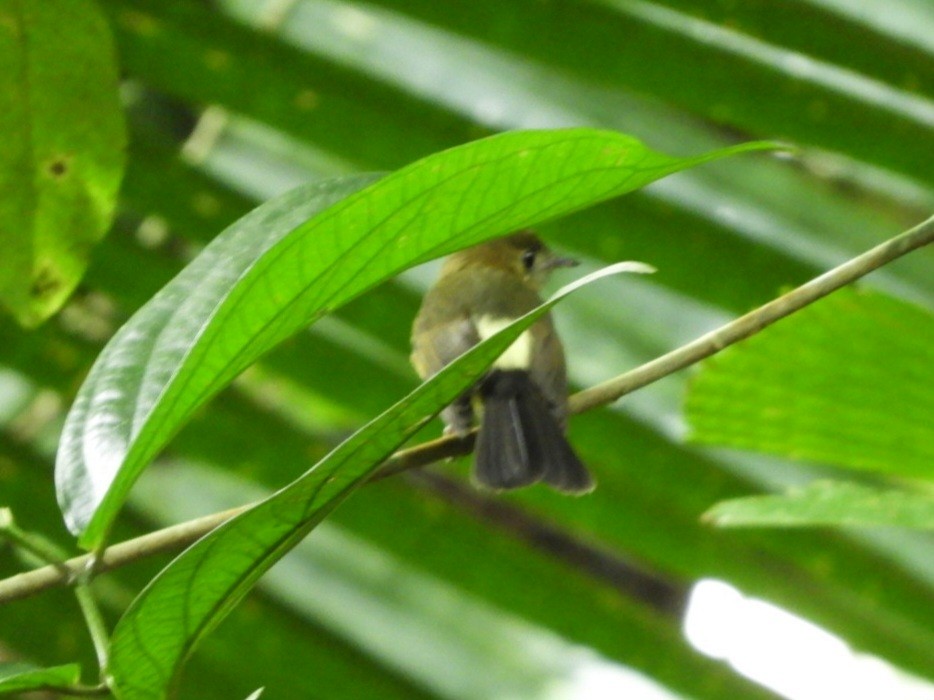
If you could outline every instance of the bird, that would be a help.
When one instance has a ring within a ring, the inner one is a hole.
[[[594,489],[594,480],[565,437],[568,411],[566,359],[551,316],[547,313],[519,336],[474,386],[441,412],[446,434],[463,437],[479,422],[475,451],[474,482],[490,490],[509,490],[542,482],[564,493],[581,494]],[[413,324],[411,362],[422,380],[435,374],[467,350],[541,304],[540,290],[554,269],[578,265],[576,260],[555,255],[533,231],[524,230],[453,253],[444,261],[438,278],[426,293]]]

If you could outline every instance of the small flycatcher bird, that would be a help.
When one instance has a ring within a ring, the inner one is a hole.
[[[512,489],[542,481],[561,491],[578,494],[592,490],[594,482],[564,436],[568,406],[565,356],[550,315],[545,315],[521,335],[493,365],[490,371],[475,387],[442,412],[447,434],[465,435],[474,423],[475,405],[480,404],[480,426],[475,453],[475,481],[491,489]],[[411,362],[422,379],[429,378],[465,351],[542,303],[539,291],[553,269],[578,265],[573,259],[557,257],[533,232],[524,231],[455,253],[445,260],[438,280],[427,293],[413,325]]]

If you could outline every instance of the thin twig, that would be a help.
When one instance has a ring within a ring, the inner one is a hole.
[[[934,217],[891,239],[763,306],[680,348],[626,373],[569,397],[571,413],[581,413],[615,401],[624,395],[710,356],[728,346],[751,336],[768,326],[907,253],[934,242]],[[107,571],[157,553],[177,550],[192,543],[230,518],[250,508],[251,504],[189,521],[111,546],[104,551],[96,565],[96,572]],[[49,588],[73,583],[91,562],[91,555],[83,555],[58,564],[23,573],[0,581],[0,604],[33,595]],[[373,480],[470,452],[473,446],[473,434],[463,438],[446,437],[398,452],[373,476]]]
[[[109,664],[109,655],[110,635],[99,607],[90,586],[90,581],[79,581],[74,590],[75,594],[94,648],[101,674],[105,674]]]
[[[62,574],[67,576],[67,570],[64,561],[67,554],[56,544],[35,533],[24,531],[16,524],[9,509],[5,508],[0,513],[0,536],[4,537],[20,548],[26,557],[54,569]],[[90,587],[90,576],[82,576],[77,580],[74,592],[91,638],[99,663],[99,668],[103,671],[107,666],[109,650],[109,637],[104,620]]]
[[[571,413],[578,413],[613,402],[624,395],[708,357],[730,345],[750,337],[775,322],[822,298],[890,262],[912,251],[934,242],[934,216],[930,219],[823,274],[799,287],[692,342],[624,374],[573,395],[570,399]]]
[[[106,549],[95,564],[95,572],[99,573],[117,568],[149,556],[164,552],[175,551],[195,541],[233,516],[248,509],[252,504],[185,522],[116,544]],[[0,604],[32,595],[46,589],[77,582],[94,559],[91,554],[84,554],[57,564],[22,573],[0,581]]]

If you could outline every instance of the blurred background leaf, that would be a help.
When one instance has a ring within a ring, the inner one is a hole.
[[[795,489],[786,495],[755,496],[727,501],[716,505],[705,514],[704,518],[720,526],[768,525],[787,526],[837,525],[930,528],[934,527],[934,496],[897,489],[882,489],[841,481],[818,481],[808,484],[806,488]]]
[[[0,133],[4,134],[0,148],[0,242],[5,262],[0,267],[0,303],[25,326],[35,326],[59,310],[79,283],[95,244],[106,234],[112,222],[125,159],[126,134],[118,89],[118,72],[110,27],[93,0],[52,0],[40,3],[23,3],[7,0],[0,3]]]
[[[778,526],[831,525],[934,528],[934,504],[928,483],[934,479],[934,394],[934,313],[884,294],[846,289],[820,301],[758,335],[703,362],[690,385],[685,405],[691,441],[777,454],[796,460],[812,460],[842,467],[903,477],[902,488],[881,488],[844,481],[817,481],[783,495],[755,496],[725,501],[708,510],[703,519],[721,526]]]
[[[504,129],[587,125],[619,129],[678,156],[754,138],[788,138],[804,146],[796,158],[743,157],[671,177],[638,193],[541,227],[542,236],[594,267],[620,259],[642,259],[660,269],[651,279],[612,279],[567,301],[556,313],[575,386],[590,386],[671,349],[931,215],[933,9],[929,3],[898,0],[877,7],[848,0],[605,2],[572,1],[450,4],[397,0],[370,4],[324,1],[102,0],[118,43],[131,136],[127,176],[113,233],[97,250],[84,286],[55,321],[30,334],[0,320],[0,491],[22,525],[68,541],[54,503],[50,461],[63,412],[105,339],[212,237],[258,202],[319,176],[396,168],[438,149]],[[800,615],[843,638],[840,644],[930,679],[934,629],[934,544],[929,534],[898,529],[857,531],[713,529],[698,520],[716,502],[841,476],[829,466],[687,444],[681,409],[687,372],[571,421],[571,438],[601,485],[591,497],[569,500],[536,488],[491,501],[469,489],[465,460],[440,466],[425,478],[394,478],[363,488],[329,519],[327,528],[273,570],[255,595],[206,641],[186,673],[184,698],[244,697],[260,685],[281,697],[599,698],[587,678],[606,678],[605,696],[735,698],[769,694],[742,679],[723,650],[712,660],[692,650],[681,628],[696,582],[713,578]],[[416,383],[407,362],[409,329],[421,292],[437,270],[431,265],[384,285],[292,340],[245,374],[180,434],[138,489],[114,536],[129,536],[279,487]],[[0,656],[52,665],[91,657],[69,592],[57,591],[6,606],[0,616]],[[740,668],[792,698],[823,696],[869,697],[879,689],[854,670],[821,665],[809,690],[790,681],[807,661],[771,676],[750,665]],[[864,285],[929,311],[934,297],[934,256],[926,248],[872,275]],[[167,558],[159,557],[98,580],[96,589],[114,618]],[[889,670],[885,696],[930,698],[931,686]],[[779,668],[785,659],[753,628],[741,642]],[[19,570],[14,558],[0,555],[0,573]],[[895,370],[901,359],[880,358]]]
[[[70,664],[49,668],[39,668],[29,664],[17,663],[10,664],[0,664],[0,695],[28,692],[32,690],[43,689],[49,686],[62,686],[75,683],[79,679],[81,670],[79,664]]]
[[[773,453],[787,457],[912,478],[934,478],[934,313],[883,294],[843,290],[704,362],[691,384],[686,403],[686,417],[691,427],[690,438],[699,442]]]

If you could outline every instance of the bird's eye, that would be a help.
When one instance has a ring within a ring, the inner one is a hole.
[[[536,251],[532,250],[528,250],[523,253],[522,258],[522,262],[524,267],[526,271],[531,271],[534,267],[536,256]]]

